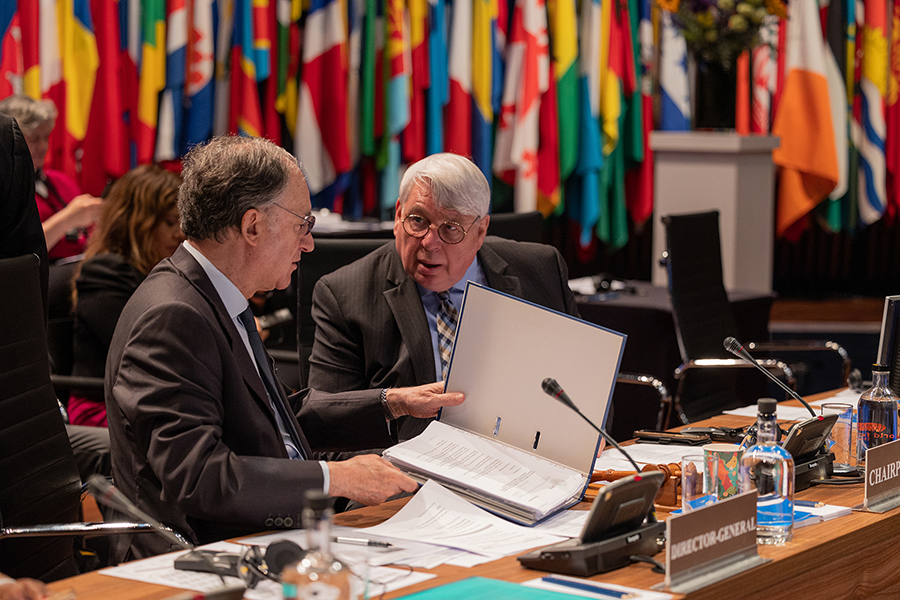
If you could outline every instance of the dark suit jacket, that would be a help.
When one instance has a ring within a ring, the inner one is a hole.
[[[46,322],[48,310],[48,272],[49,266],[47,249],[34,194],[34,169],[29,149],[16,121],[5,114],[0,113],[0,258],[10,258],[32,253],[38,255],[40,262],[40,278],[44,309],[44,318]]]
[[[106,394],[114,479],[128,498],[157,519],[175,526],[199,543],[299,523],[303,490],[323,487],[323,473],[317,461],[289,460],[262,382],[232,320],[203,269],[183,247],[170,258],[159,263],[123,309],[112,341],[106,371]],[[305,391],[289,398],[306,450],[349,450],[391,444],[380,403],[380,390],[333,395]],[[167,542],[145,535],[133,538],[133,557],[171,550]]]
[[[104,253],[92,257],[82,263],[79,275],[75,282],[78,294],[74,315],[74,359],[73,376],[104,377],[107,355],[119,317],[128,301],[145,277],[121,255],[114,253]],[[98,400],[103,401],[102,395]]]
[[[320,279],[314,290],[312,314],[316,324],[316,336],[310,360],[310,387],[335,392],[348,390],[419,385],[435,381],[434,355],[426,317],[416,283],[405,271],[394,244],[388,244],[365,257]],[[568,287],[567,267],[557,250],[548,245],[510,241],[488,236],[477,256],[489,286],[497,290],[570,315],[578,316],[573,294]],[[400,439],[407,439],[421,432],[428,423],[425,419],[401,418],[398,423]]]

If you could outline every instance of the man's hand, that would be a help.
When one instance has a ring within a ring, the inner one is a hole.
[[[602,454],[606,446],[606,439],[602,437],[601,436],[600,444],[598,448],[597,454],[597,458],[601,457]]]
[[[427,418],[436,416],[440,408],[444,406],[455,406],[461,404],[465,398],[464,394],[457,392],[443,393],[444,383],[439,381],[431,384],[407,388],[393,388],[388,390],[386,398],[391,411],[395,417],[407,415],[420,418]]]
[[[342,496],[366,505],[376,505],[401,492],[415,492],[418,486],[416,482],[384,459],[375,455],[359,455],[348,460],[328,463],[330,482],[329,495],[335,497]]]
[[[47,597],[49,593],[44,583],[33,579],[24,578],[8,583],[3,583],[9,581],[0,574],[0,600],[38,600]]]

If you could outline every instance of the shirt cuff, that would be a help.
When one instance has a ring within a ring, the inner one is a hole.
[[[323,474],[323,490],[326,495],[329,494],[330,486],[330,476],[329,469],[325,461],[319,461],[322,468]]]

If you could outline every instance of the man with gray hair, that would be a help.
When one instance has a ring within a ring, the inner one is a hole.
[[[119,319],[108,356],[105,389],[115,479],[125,495],[147,513],[187,535],[194,543],[204,543],[268,529],[299,526],[304,490],[315,489],[370,505],[397,494],[416,490],[416,483],[380,457],[365,455],[338,462],[319,462],[314,451],[353,450],[392,443],[386,415],[406,414],[424,417],[436,414],[441,406],[461,404],[463,394],[442,394],[440,386],[327,394],[306,390],[288,397],[275,377],[249,309],[248,300],[255,292],[287,287],[302,253],[313,249],[311,204],[307,183],[295,158],[278,146],[259,138],[223,137],[192,150],[186,159],[178,204],[185,241],[172,256],[157,265],[128,302]],[[123,540],[114,554],[117,559],[136,558],[173,549],[155,535]]]
[[[388,244],[363,258],[320,279],[314,290],[312,314],[316,324],[315,340],[310,358],[309,384],[316,389],[334,392],[367,388],[389,388],[441,381],[446,377],[447,362],[466,282],[472,281],[558,311],[577,316],[574,298],[567,284],[567,268],[559,253],[551,246],[486,237],[489,222],[490,188],[483,174],[468,158],[443,152],[420,160],[405,172],[395,210],[394,244]],[[401,440],[416,436],[428,423],[427,418],[401,417],[394,424]]]

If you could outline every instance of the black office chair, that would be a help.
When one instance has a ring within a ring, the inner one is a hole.
[[[309,358],[315,337],[316,327],[311,315],[313,289],[316,283],[321,277],[363,257],[387,243],[395,243],[391,240],[363,238],[341,239],[317,239],[315,248],[308,259],[303,260],[298,264],[297,275],[298,294],[296,319],[297,326],[301,387],[307,387],[309,378]]]
[[[542,243],[543,215],[539,210],[525,213],[497,213],[491,214],[487,234],[517,241]]]
[[[14,577],[31,577],[49,581],[77,574],[73,536],[91,536],[152,531],[149,527],[132,524],[94,524],[78,523],[82,485],[57,398],[51,383],[39,275],[39,260],[34,254],[0,260],[0,281],[16,283],[0,286],[0,476],[0,571]]]
[[[738,379],[735,369],[753,368],[725,350],[723,343],[728,336],[741,338],[723,282],[718,210],[700,213],[662,216],[662,221],[666,228],[667,249],[663,261],[666,267],[677,337],[683,362],[675,371],[677,387],[672,408],[681,423],[687,423],[712,416],[724,410],[754,402],[758,396],[766,393],[765,378],[761,375]],[[842,373],[839,385],[846,385],[850,364],[846,351],[835,342],[814,340],[785,344],[765,342],[744,342],[748,349],[766,351],[827,350],[836,352],[842,359]],[[792,369],[785,361],[773,358],[757,359],[759,364],[774,372],[780,372],[792,388],[797,387]],[[748,396],[738,393],[738,380],[742,389],[749,387],[756,392]],[[673,415],[664,417],[667,425]]]
[[[104,379],[100,377],[73,376],[74,358],[74,316],[49,318],[47,328],[47,341],[51,373],[51,381],[59,399],[65,405],[69,397],[73,392],[93,396],[102,397],[104,392]]]

